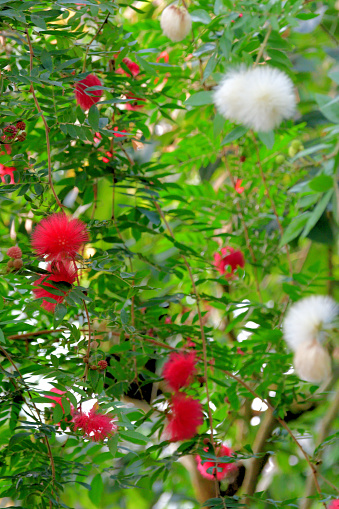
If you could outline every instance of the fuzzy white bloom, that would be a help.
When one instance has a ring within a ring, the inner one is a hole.
[[[313,342],[313,340],[322,341],[326,330],[331,324],[338,313],[338,305],[331,297],[318,295],[307,297],[298,301],[291,306],[285,318],[283,325],[284,338],[292,350],[296,351],[301,344],[307,342]]]
[[[189,33],[191,29],[192,25],[192,21],[191,17],[186,8],[177,6],[172,4],[164,9],[161,15],[160,23],[163,31],[164,35],[168,37],[171,41],[176,42],[183,40]]]
[[[293,83],[285,73],[267,65],[260,65],[253,68],[240,67],[229,71],[214,92],[214,102],[220,114],[230,121],[244,125],[257,131],[266,132],[281,124],[284,119],[291,118],[295,112],[296,102]]]
[[[293,364],[297,374],[303,380],[314,383],[319,383],[328,378],[331,373],[331,358],[328,352],[321,344],[315,340],[311,343],[307,341],[299,345],[295,353]]]

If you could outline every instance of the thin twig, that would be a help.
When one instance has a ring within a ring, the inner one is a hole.
[[[262,182],[264,186],[267,197],[271,204],[272,210],[276,218],[277,223],[280,231],[281,237],[283,236],[284,232],[274,201],[271,196],[264,172],[262,166],[260,158],[260,154],[258,144],[254,133],[252,131],[252,136],[254,143],[257,157],[257,161],[261,177]],[[286,256],[289,268],[290,277],[293,278],[293,269],[290,257],[289,247],[286,243],[285,250],[286,248]]]
[[[19,334],[8,336],[7,339],[12,340],[25,340],[28,338],[35,336],[44,335],[48,335],[52,333],[59,332],[64,332],[69,330],[67,329],[46,329],[44,330],[31,332],[29,333]]]
[[[48,162],[48,176],[49,184],[58,205],[62,210],[63,206],[58,197],[53,185],[52,178],[51,153],[51,149],[49,135],[49,128],[46,120],[42,111],[39,103],[35,94],[33,83],[31,83],[30,88],[33,98],[35,104],[44,124],[45,129],[47,150]],[[27,29],[25,31],[29,48],[30,54],[30,74],[33,69],[33,58],[34,54],[30,38]]]
[[[109,13],[108,13],[104,21],[99,27],[97,31],[92,38],[88,44],[87,43],[85,55],[82,72],[84,73],[86,69],[86,62],[90,46],[99,34],[101,30],[106,23],[108,19],[109,15]]]
[[[260,46],[258,54],[256,60],[254,64],[254,68],[259,63],[264,51],[268,41],[270,35],[272,30],[272,26],[270,25],[268,29],[263,42]]]

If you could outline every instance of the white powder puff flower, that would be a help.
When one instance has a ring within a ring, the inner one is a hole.
[[[312,342],[316,340],[320,341],[324,339],[325,332],[333,322],[338,313],[338,305],[331,297],[318,295],[307,297],[293,304],[290,308],[285,318],[283,325],[284,338],[292,350],[296,351],[300,345],[306,342]]]
[[[163,31],[164,35],[168,37],[171,41],[176,42],[183,40],[189,33],[191,29],[192,25],[192,20],[186,8],[177,6],[172,4],[164,9],[161,15],[160,24]]]
[[[291,118],[295,112],[296,102],[293,83],[285,73],[267,65],[260,65],[253,68],[247,68],[243,66],[237,69],[230,70],[216,89],[214,95],[214,102],[220,114],[230,121],[241,124],[256,131],[267,132],[280,125],[283,119]]]
[[[329,354],[325,348],[315,340],[311,343],[307,341],[299,345],[295,353],[293,364],[296,372],[301,379],[313,383],[319,383],[322,381],[327,379],[331,373],[331,359]]]

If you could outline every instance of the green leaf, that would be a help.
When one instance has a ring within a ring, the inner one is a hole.
[[[0,342],[4,344],[6,344],[6,340],[3,332],[1,328],[0,331]]]
[[[309,187],[313,190],[320,193],[325,192],[332,188],[334,184],[333,179],[331,176],[325,175],[320,175],[312,179],[309,183]]]
[[[228,144],[238,139],[246,134],[248,130],[249,129],[243,126],[238,126],[235,128],[226,135],[222,142],[222,145]]]
[[[293,219],[285,230],[280,242],[280,247],[290,242],[294,239],[300,234],[307,222],[310,216],[310,212],[306,212],[297,217]]]
[[[54,315],[54,322],[55,324],[59,324],[64,318],[67,312],[67,309],[65,305],[61,304],[57,304],[55,308]]]
[[[56,401],[55,406],[53,409],[53,422],[54,424],[58,424],[62,419],[64,414],[63,415],[63,411],[60,405]]]
[[[145,71],[149,74],[154,76],[156,75],[156,71],[153,67],[153,66],[149,64],[146,60],[141,57],[139,57],[141,56],[137,54],[135,55],[138,62]]]
[[[51,57],[49,53],[45,50],[43,50],[40,57],[42,64],[47,70],[52,71],[53,69],[53,62]]]
[[[118,443],[119,438],[117,434],[116,434],[111,438],[109,439],[107,444],[111,453],[113,458],[116,456]]]
[[[329,191],[325,194],[323,196],[312,212],[301,235],[302,238],[307,236],[308,234],[318,221],[322,215],[326,208],[333,195],[334,191],[332,188],[330,191]]]
[[[135,431],[131,430],[125,430],[119,432],[119,436],[125,440],[129,441],[130,442],[138,444],[142,444],[148,442],[150,439],[144,435]]]
[[[275,139],[273,130],[266,132],[257,132],[258,137],[270,151],[273,148]]]
[[[36,26],[44,30],[48,29],[47,28],[46,24],[44,20],[44,19],[39,16],[31,14],[31,23]]]
[[[191,12],[190,11],[190,15],[192,19],[192,21],[196,22],[200,22],[204,24],[208,24],[211,22],[211,18],[207,11],[202,9],[198,9]]]
[[[90,125],[94,130],[98,130],[99,128],[99,124],[100,114],[98,109],[96,105],[94,103],[90,108],[88,114],[88,121]]]
[[[101,474],[97,474],[93,479],[91,483],[91,489],[88,494],[90,499],[92,503],[98,507],[99,507],[99,503],[100,504],[104,486],[103,483],[102,479]]]
[[[188,105],[189,106],[199,106],[204,105],[213,104],[213,93],[210,91],[202,91],[190,96],[185,102],[184,104]]]

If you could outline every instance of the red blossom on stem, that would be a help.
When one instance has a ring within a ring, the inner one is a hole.
[[[168,423],[165,429],[165,433],[169,438],[169,440],[173,442],[191,439],[196,435],[198,428],[203,422],[203,416],[202,407],[200,402],[182,393],[176,393],[171,400],[171,413],[167,415]]]
[[[163,376],[170,388],[177,392],[180,388],[188,386],[191,382],[193,378],[196,373],[196,362],[195,351],[187,353],[171,353],[170,358],[164,366],[163,371]]]
[[[224,479],[229,473],[237,470],[237,466],[233,463],[216,463],[213,461],[205,461],[203,464],[201,458],[198,454],[196,457],[197,464],[197,468],[201,475],[206,478],[212,480],[216,478],[220,480]],[[227,456],[229,457],[233,455],[233,451],[225,445],[221,445],[216,452],[216,456],[219,457]],[[213,467],[212,473],[208,473],[207,470]],[[204,452],[208,452],[208,448],[204,448]]]
[[[33,284],[38,288],[34,288],[33,291],[35,298],[51,299],[55,302],[51,302],[47,300],[42,300],[42,307],[49,312],[54,312],[56,305],[63,302],[68,292],[57,288],[50,282],[64,282],[72,284],[76,281],[77,275],[76,269],[70,264],[66,264],[62,262],[55,262],[46,268],[52,274],[49,276],[43,275]],[[56,295],[50,292],[47,288],[52,288],[62,293],[62,295]]]
[[[221,249],[221,253],[214,253],[214,265],[220,273],[220,274],[225,275],[226,278],[233,278],[235,270],[239,267],[244,268],[245,262],[243,253],[239,250],[234,250],[234,248],[228,246]],[[226,272],[226,267],[230,266],[232,272]]]
[[[74,416],[72,421],[74,425],[74,431],[81,429],[86,437],[90,438],[94,441],[100,441],[111,436],[117,431],[117,427],[115,423],[115,419],[108,414],[104,414],[99,412],[95,404],[92,409],[86,414],[81,411]]]
[[[86,91],[88,88],[98,86],[103,86],[99,78],[92,74],[89,74],[86,78],[76,83],[75,88],[76,103],[84,110],[88,110],[91,106],[99,101],[103,94],[103,90],[91,90],[87,92]]]
[[[42,220],[37,226],[32,236],[32,247],[40,257],[47,256],[47,260],[57,260],[70,259],[74,260],[77,253],[84,243],[88,242],[89,238],[86,226],[83,222],[77,219],[73,219],[67,216],[63,213],[55,213],[50,216]]]
[[[339,509],[339,499],[335,499],[330,502],[329,509]]]

